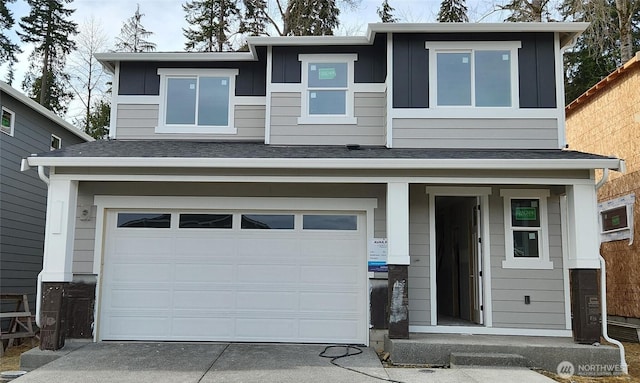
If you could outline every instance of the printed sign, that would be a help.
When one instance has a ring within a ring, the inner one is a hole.
[[[318,78],[321,80],[331,80],[336,78],[336,69],[334,68],[319,68],[318,74]]]
[[[387,261],[388,247],[386,238],[375,238],[371,240],[369,248],[368,269],[369,272],[388,272]]]
[[[538,210],[534,207],[516,207],[515,212],[515,216],[516,220],[527,221],[532,221],[537,219],[537,214],[536,210]]]

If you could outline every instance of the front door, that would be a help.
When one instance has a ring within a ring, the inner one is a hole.
[[[481,242],[481,212],[479,206],[480,197],[458,196],[435,196],[436,258],[437,315],[437,324],[458,326],[482,324],[482,282],[481,267],[482,263]]]

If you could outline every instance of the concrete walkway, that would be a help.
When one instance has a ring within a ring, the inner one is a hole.
[[[554,382],[548,378],[527,369],[466,368],[462,369],[383,368],[373,349],[363,347],[361,354],[335,360],[337,364],[368,374],[362,374],[332,365],[330,359],[318,356],[326,347],[321,345],[190,343],[125,343],[104,342],[90,343],[71,352],[60,358],[13,381],[17,383],[48,383],[57,382],[74,383],[111,382],[162,383],[191,382],[195,383],[234,382],[297,382],[371,383],[392,380],[406,383],[423,382],[474,382],[517,381],[521,383]],[[345,353],[345,347],[332,348],[326,353],[330,356],[337,356]]]

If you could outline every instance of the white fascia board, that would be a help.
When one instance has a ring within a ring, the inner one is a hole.
[[[473,169],[500,170],[563,170],[597,169],[608,168],[614,170],[618,169],[620,165],[620,160],[616,158],[608,159],[571,159],[567,160],[545,159],[500,159],[394,159],[316,158],[178,158],[121,157],[27,157],[28,165],[33,166],[116,167],[154,167],[177,168],[231,168],[296,169]]]
[[[79,129],[78,129],[68,122],[56,115],[51,111],[34,101],[5,82],[0,80],[0,90],[14,98],[26,106],[65,129],[71,133],[87,141],[94,141],[95,139]]]
[[[117,52],[95,53],[94,56],[106,70],[113,74],[115,69],[115,62],[121,62],[149,61],[158,62],[225,62],[248,61],[254,61],[258,60],[257,55],[254,48],[250,47],[250,52]]]
[[[371,44],[374,39],[361,36],[277,36],[275,37],[251,37],[247,38],[247,43],[251,46],[314,46],[318,45],[322,46],[329,45],[356,45]]]

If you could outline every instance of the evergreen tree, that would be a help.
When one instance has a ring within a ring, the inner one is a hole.
[[[284,16],[284,24],[283,35],[304,36],[314,36],[333,35],[333,31],[339,24],[338,16],[340,12],[335,0],[289,0]]]
[[[189,24],[188,28],[183,29],[183,33],[187,40],[185,47],[187,51],[202,51],[207,52],[228,50],[232,48],[229,39],[232,26],[240,22],[240,11],[236,0],[193,0],[187,2],[183,5],[183,9],[186,13],[186,19]]]
[[[138,4],[134,15],[124,22],[121,29],[120,34],[116,39],[116,51],[125,52],[150,52],[156,50],[156,44],[147,40],[153,33],[145,29],[141,22],[141,20],[144,14],[140,12],[140,6]]]
[[[381,6],[377,8],[377,13],[383,23],[394,23],[398,21],[398,20],[393,14],[394,8],[389,5],[388,0],[383,0]]]
[[[437,19],[438,22],[468,22],[467,8],[465,0],[443,0],[441,4]]]
[[[64,64],[59,62],[52,66],[46,74],[46,80],[40,75],[41,71],[38,63],[42,57],[34,52],[31,56],[36,56],[36,58],[31,60],[30,67],[24,78],[22,85],[28,96],[37,102],[41,96],[46,101],[40,104],[60,116],[64,116],[68,109],[69,104],[73,98],[73,93],[69,91],[67,85],[70,80],[69,75],[63,71]]]
[[[13,15],[7,7],[7,4],[15,2],[15,0],[0,0],[0,65],[6,62],[13,63],[17,62],[16,54],[21,52],[21,51],[17,44],[12,43],[12,42],[5,32],[10,30],[13,26],[15,22]]]
[[[510,2],[503,6],[498,7],[502,10],[506,10],[511,12],[510,16],[504,20],[508,22],[533,22],[552,21],[549,13],[547,9],[550,0],[510,0]]]
[[[255,36],[268,35],[267,30],[267,25],[273,21],[267,12],[267,5],[266,0],[243,0],[244,11],[239,31],[250,36]]]
[[[625,62],[630,58],[634,51],[640,48],[640,33],[639,29],[640,19],[640,0],[623,0],[627,5],[622,5],[619,0],[565,0],[560,9],[565,20],[580,21],[585,21],[590,23],[589,27],[579,38],[576,45],[569,51],[565,53],[565,100],[569,103]],[[621,23],[619,17],[626,17],[628,22]],[[622,30],[622,26],[627,29]]]
[[[38,70],[38,76],[34,71],[30,73],[31,79],[25,79],[25,84],[31,83],[32,87],[26,88],[28,93],[33,92],[32,97],[42,105],[57,112],[66,111],[66,104],[55,105],[69,101],[65,95],[63,83],[67,76],[63,73],[66,56],[76,47],[71,37],[77,34],[77,24],[69,20],[75,10],[64,8],[65,4],[69,4],[73,0],[26,0],[31,9],[29,15],[22,17],[19,24],[23,32],[17,32],[23,42],[35,44],[34,52],[30,55],[30,60],[40,60],[38,65],[31,61],[31,70]],[[56,85],[57,81],[62,83]]]
[[[93,105],[91,113],[81,121],[81,126],[83,126],[86,133],[96,139],[103,139],[107,137],[109,132],[111,107],[110,103],[103,99],[99,100]]]
[[[9,63],[6,76],[5,81],[8,85],[12,85],[14,80],[15,80],[15,61],[9,61]]]

